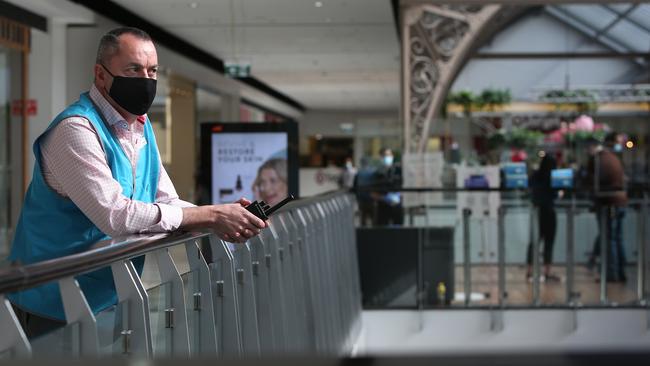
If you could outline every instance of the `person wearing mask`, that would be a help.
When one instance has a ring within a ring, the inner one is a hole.
[[[588,267],[593,268],[601,250],[600,237],[605,234],[606,247],[608,251],[606,267],[606,282],[626,282],[625,266],[626,262],[623,240],[623,221],[625,214],[625,208],[628,199],[625,187],[625,175],[621,161],[614,151],[618,135],[614,132],[610,132],[605,139],[605,147],[593,138],[589,142],[589,152],[590,156],[587,167],[587,186],[592,193],[596,215],[599,234],[594,243],[593,250],[588,262]],[[605,233],[601,232],[601,220],[604,216],[605,224]]]
[[[352,189],[354,185],[354,181],[357,173],[357,169],[354,165],[351,157],[346,157],[345,160],[343,172],[341,176],[340,184],[339,184],[341,188],[346,189]]]
[[[179,198],[171,181],[162,164],[151,124],[146,114],[155,97],[158,60],[155,45],[148,34],[136,28],[123,27],[109,31],[100,40],[94,68],[94,81],[89,91],[82,94],[79,99],[60,113],[34,143],[35,164],[32,179],[25,197],[9,258],[15,264],[29,264],[85,251],[98,241],[130,234],[174,231],[180,229],[209,229],[229,242],[243,242],[259,233],[268,224],[244,209],[251,202],[243,198],[232,204],[196,206]],[[57,283],[49,284],[7,295],[28,337],[34,337],[66,324]],[[92,311],[96,313],[116,304],[117,298],[110,267],[76,277]],[[133,259],[136,268],[141,274],[144,258]]]
[[[374,194],[377,201],[377,224],[381,226],[388,225],[402,225],[404,213],[400,193],[391,190],[397,188],[401,188],[401,167],[394,162],[394,156],[392,150],[388,148],[383,148],[380,153],[381,155],[382,166],[377,170],[377,179],[378,187],[383,190]]]
[[[544,278],[545,282],[559,282],[560,278],[551,272],[551,265],[553,254],[553,249],[556,233],[557,219],[554,204],[556,193],[551,184],[551,171],[556,168],[556,161],[550,154],[545,153],[540,163],[539,169],[534,172],[531,178],[530,185],[532,192],[532,201],[538,213],[539,238],[544,244],[543,248]],[[529,243],[527,254],[527,279],[531,281],[532,275],[533,243]]]
[[[362,227],[366,226],[370,226],[375,222],[376,212],[376,206],[375,201],[373,198],[373,192],[370,191],[370,187],[375,186],[376,170],[370,163],[370,158],[365,156],[360,159],[360,167],[354,178],[353,189],[356,193],[360,217],[360,224]]]

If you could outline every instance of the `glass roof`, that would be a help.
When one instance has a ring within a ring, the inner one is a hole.
[[[621,53],[630,52],[650,52],[650,4],[622,4],[570,4],[550,6],[547,11],[552,15],[613,50]]]

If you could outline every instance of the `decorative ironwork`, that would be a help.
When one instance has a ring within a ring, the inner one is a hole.
[[[403,8],[402,17],[402,25],[403,49],[406,54],[404,58],[404,97],[405,152],[420,152],[424,148],[430,124],[459,68],[463,64],[471,46],[483,28],[502,6],[496,5],[445,5],[437,6],[424,4]]]

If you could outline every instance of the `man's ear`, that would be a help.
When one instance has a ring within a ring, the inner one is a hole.
[[[106,79],[106,73],[102,66],[98,64],[94,64],[94,77],[96,82],[100,82],[102,84],[100,85],[105,85],[107,80]]]

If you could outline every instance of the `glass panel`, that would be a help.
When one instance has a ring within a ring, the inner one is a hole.
[[[616,18],[615,14],[600,6],[596,5],[587,5],[572,4],[568,5],[557,6],[577,19],[599,30],[604,28]]]
[[[200,318],[200,312],[195,309],[195,294],[199,294],[199,277],[197,272],[194,271],[185,273],[181,276],[183,280],[183,285],[185,289],[186,311],[188,323],[190,349],[191,349],[194,355],[199,354],[201,348],[200,345],[200,329],[201,325]]]
[[[221,97],[219,94],[200,88],[196,88],[197,110],[197,122],[199,123],[220,121],[221,119],[222,102]]]
[[[156,96],[147,114],[151,122],[153,128],[161,158],[164,164],[169,164],[171,161],[171,117],[169,114],[170,101],[169,100],[169,94],[168,77],[163,73],[159,73],[158,76]]]
[[[68,357],[78,355],[78,344],[79,328],[78,324],[71,324],[48,333],[34,339],[30,340],[33,354],[40,357],[47,356],[66,356]]]
[[[638,52],[648,51],[650,44],[650,34],[626,20],[622,20],[608,31],[607,35],[612,38],[631,49]]]
[[[641,25],[647,30],[650,29],[650,4],[638,4],[638,6],[627,16],[632,20]],[[648,44],[645,45],[648,46]]]
[[[628,10],[632,5],[630,4],[608,4],[606,6],[618,12],[618,13],[622,13]]]
[[[149,297],[149,307],[153,348],[154,355],[157,357],[167,357],[171,356],[172,348],[172,334],[171,336],[172,328],[166,327],[166,309],[171,308],[170,299],[170,283],[164,283],[159,286],[147,290]]]
[[[122,329],[122,305],[120,304],[103,311],[96,315],[99,343],[99,348],[100,356],[119,355],[123,354],[123,346],[121,334]]]

